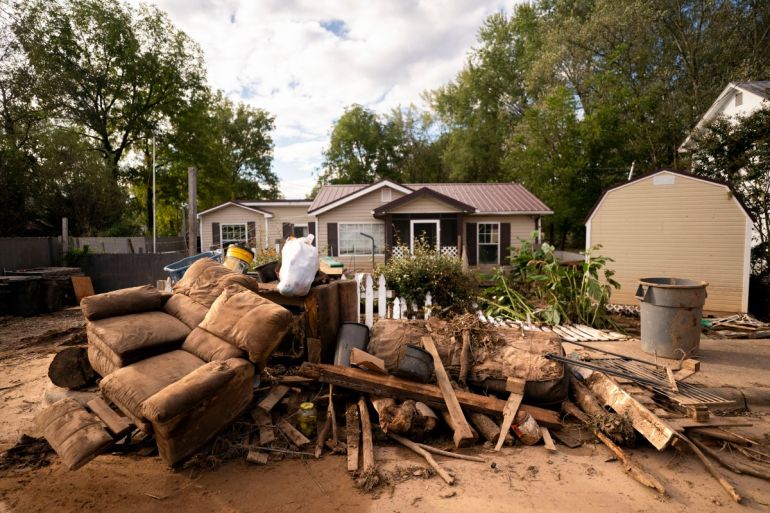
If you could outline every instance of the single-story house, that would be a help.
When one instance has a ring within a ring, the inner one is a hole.
[[[324,185],[313,200],[247,201],[229,202],[198,213],[202,247],[206,249],[224,246],[235,241],[246,243],[255,248],[272,246],[292,234],[299,236],[312,233],[322,254],[334,256],[351,269],[371,269],[372,262],[381,263],[400,245],[412,248],[418,237],[423,237],[443,253],[461,256],[464,249],[470,266],[489,267],[504,264],[508,247],[518,245],[519,239],[529,239],[534,231],[539,231],[541,217],[554,212],[519,183],[506,183],[400,184],[386,179],[372,184]]]
[[[605,191],[586,218],[586,250],[598,244],[602,246],[598,253],[614,259],[608,266],[616,272],[615,278],[621,285],[620,290],[613,291],[612,302],[622,304],[638,304],[635,294],[640,277],[674,277],[708,281],[706,310],[722,312],[747,312],[748,306],[752,220],[741,200],[728,185],[670,169],[661,169]]]

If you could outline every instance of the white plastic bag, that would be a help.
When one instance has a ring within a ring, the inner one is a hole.
[[[319,258],[318,249],[312,245],[315,236],[311,234],[305,237],[290,239],[286,241],[282,250],[279,282],[277,288],[280,294],[287,296],[306,296],[319,269]]]

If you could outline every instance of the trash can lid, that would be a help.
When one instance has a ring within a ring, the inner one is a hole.
[[[670,277],[651,277],[647,278],[641,278],[639,282],[643,285],[664,288],[698,288],[707,287],[708,283],[704,281]]]

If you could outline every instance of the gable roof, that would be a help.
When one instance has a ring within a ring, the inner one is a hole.
[[[664,173],[668,173],[673,174],[723,187],[727,189],[748,218],[753,221],[753,217],[746,206],[741,196],[729,185],[723,182],[706,177],[698,176],[690,173],[669,168],[661,168],[608,189],[604,190],[602,194],[589,212],[585,219],[584,224],[590,222],[592,218],[608,194],[615,190],[620,189],[656,175]]]
[[[272,218],[273,214],[269,211],[250,206],[237,202],[233,201],[229,201],[198,213],[196,218],[200,218],[202,215],[210,213],[229,206],[233,206],[237,207],[264,215],[267,218]]]
[[[413,192],[405,195],[375,209],[373,212],[375,216],[386,213],[394,208],[412,201],[421,197],[430,197],[444,203],[452,206],[463,212],[472,213],[476,211],[475,207],[462,202],[458,200],[445,195],[433,189],[426,187],[421,187]]]
[[[514,182],[498,183],[430,183],[398,184],[386,180],[370,185],[357,184],[341,185],[326,185],[321,188],[309,209],[309,214],[316,215],[336,207],[369,192],[374,185],[386,183],[397,185],[402,192],[409,194],[420,189],[427,188],[443,196],[474,208],[477,214],[485,213],[494,214],[524,214],[543,215],[554,214],[550,208],[522,185]]]
[[[686,151],[694,133],[706,125],[716,117],[717,113],[732,97],[735,91],[740,90],[760,97],[765,100],[770,100],[770,80],[764,81],[753,81],[731,82],[724,88],[717,98],[701,117],[682,143],[677,150],[681,152]]]

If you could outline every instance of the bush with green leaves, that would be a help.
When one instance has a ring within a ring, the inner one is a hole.
[[[424,240],[417,240],[411,254],[407,246],[401,246],[400,256],[392,256],[385,265],[379,265],[374,276],[384,275],[389,290],[393,290],[396,296],[405,299],[410,307],[413,301],[419,305],[423,305],[426,294],[430,292],[434,309],[438,312],[462,312],[467,310],[479,292],[475,275],[463,271],[461,259],[440,254]]]
[[[576,264],[562,264],[554,252],[554,247],[546,243],[537,247],[530,242],[522,240],[521,246],[511,258],[512,269],[508,272],[498,270],[494,279],[495,285],[487,289],[480,301],[487,306],[487,314],[517,320],[528,320],[556,325],[564,322],[579,323],[601,328],[612,325],[605,307],[610,301],[612,289],[621,286],[613,279],[614,271],[605,267],[612,259],[586,252],[584,262]],[[595,246],[594,251],[601,247]]]

